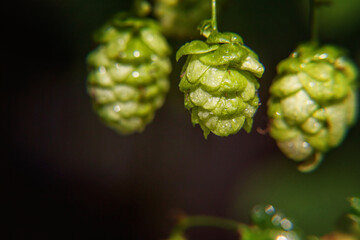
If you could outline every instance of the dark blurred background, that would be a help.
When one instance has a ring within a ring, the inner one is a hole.
[[[259,94],[263,104],[255,116],[254,129],[250,135],[242,131],[236,135],[224,138],[211,135],[205,140],[199,127],[192,128],[189,114],[183,105],[183,96],[178,90],[181,63],[176,63],[173,58],[174,70],[171,77],[171,88],[164,107],[158,111],[155,120],[142,133],[124,137],[103,125],[93,111],[86,90],[87,69],[85,59],[88,52],[93,49],[92,33],[116,12],[129,9],[132,1],[112,0],[30,0],[26,1],[5,1],[0,10],[2,18],[1,97],[3,144],[2,195],[6,224],[6,230],[0,233],[3,240],[10,233],[10,239],[165,239],[173,226],[172,214],[178,210],[191,214],[204,214],[225,217],[249,223],[249,212],[252,206],[259,203],[270,203],[290,217],[307,234],[323,234],[330,231],[339,216],[348,209],[347,197],[360,194],[360,123],[354,126],[341,146],[329,152],[321,166],[314,173],[304,174],[297,172],[295,163],[283,157],[270,137],[257,133],[256,128],[265,128],[267,123],[266,108],[269,86],[275,74],[276,64],[288,55],[299,43],[308,39],[307,14],[307,0],[251,1],[227,0],[222,7],[218,22],[220,30],[236,32],[243,36],[246,44],[257,52],[266,69]],[[332,8],[325,7],[321,11],[321,42],[338,44],[348,49],[351,57],[360,65],[360,0],[335,0]],[[191,231],[192,239],[237,239],[236,233],[211,230]],[[175,52],[186,40],[168,39]]]

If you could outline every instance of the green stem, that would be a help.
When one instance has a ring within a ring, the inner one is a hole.
[[[186,230],[190,228],[197,227],[213,227],[225,229],[233,231],[238,231],[241,224],[235,221],[221,218],[206,216],[187,216],[183,218],[182,218],[178,224],[176,225],[171,234],[170,239],[176,239],[176,237],[183,236]]]
[[[216,11],[216,0],[212,0],[212,16],[211,23],[214,31],[217,31],[217,26]]]
[[[317,9],[321,6],[330,5],[332,4],[332,0],[310,0],[309,11],[310,9],[309,19],[310,31],[310,38],[311,42],[316,43],[318,42],[319,38],[319,29],[318,22]]]
[[[318,42],[319,37],[318,24],[316,20],[317,20],[315,14],[316,16],[316,0],[310,0],[310,12],[309,16],[310,22],[309,20],[310,28],[310,41],[314,43]]]

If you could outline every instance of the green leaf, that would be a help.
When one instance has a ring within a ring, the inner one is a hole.
[[[140,32],[142,39],[149,47],[151,49],[157,54],[160,56],[164,56],[168,55],[171,51],[170,47],[169,46],[166,41],[165,37],[156,29],[150,28],[143,28]]]
[[[316,51],[318,52],[314,55],[313,59],[316,60],[326,60],[329,62],[334,63],[336,60],[338,58],[346,54],[346,53],[343,49],[330,45],[325,45],[323,46]]]
[[[205,72],[209,69],[209,66],[202,63],[199,59],[198,55],[193,55],[188,57],[188,59],[191,59],[188,62],[187,68],[183,74],[187,76],[189,82],[193,84],[194,84],[198,81],[200,77],[202,77]]]
[[[282,98],[290,95],[298,91],[302,88],[302,85],[297,74],[288,74],[286,75],[281,75],[275,79],[273,83],[270,88],[270,93],[274,96]]]
[[[118,57],[123,61],[129,63],[138,63],[148,61],[153,53],[153,52],[141,39],[137,38],[136,38],[129,41],[126,49],[120,53]]]
[[[202,85],[203,85],[204,89],[210,92],[214,92],[218,90],[219,89],[221,85],[225,75],[227,71],[226,68],[221,68],[211,67],[201,76],[200,80]]]
[[[92,85],[96,85],[102,87],[113,87],[115,83],[113,82],[111,77],[105,68],[100,68],[90,72],[88,75],[88,82]]]
[[[245,123],[244,123],[243,127],[246,132],[249,133],[251,132],[253,122],[253,118],[246,117]]]
[[[132,37],[130,32],[128,31],[120,31],[115,35],[113,36],[111,40],[110,39],[106,45],[104,45],[106,54],[109,58],[114,59],[118,57],[120,53],[126,49],[127,45],[131,38]]]
[[[209,36],[213,31],[212,23],[211,19],[206,19],[208,20],[203,20],[198,27],[198,30],[200,30],[200,34],[205,37],[208,38]]]
[[[254,74],[257,78],[261,78],[264,72],[264,68],[262,64],[254,57],[249,54],[244,61],[243,60],[241,67],[240,65],[240,69],[248,71]]]
[[[220,46],[216,45],[209,45],[206,43],[202,41],[198,40],[194,40],[194,41],[187,43],[184,45],[177,51],[176,56],[176,60],[178,61],[181,57],[185,55],[196,54],[208,53],[209,52],[214,51]]]
[[[324,123],[313,117],[309,117],[305,122],[300,125],[302,126],[300,126],[303,131],[311,135],[313,135],[317,133],[324,127]]]
[[[311,144],[308,144],[301,134],[299,134],[299,135],[295,137],[288,140],[282,141],[278,141],[277,144],[278,146],[281,150],[287,157],[292,159],[295,161],[302,161],[306,159],[312,155],[313,153],[313,148]]]
[[[180,84],[179,82],[179,87],[180,91],[184,92],[188,91],[194,87],[194,85],[190,83],[187,79],[187,77],[185,74],[181,79]]]
[[[232,64],[236,65],[236,63],[240,63],[247,55],[247,51],[243,48],[236,44],[222,44],[216,51],[207,53],[201,56],[200,57],[200,61],[207,65],[216,66],[228,64]]]
[[[218,91],[221,93],[227,93],[236,92],[240,92],[244,90],[248,83],[248,79],[246,75],[243,74],[237,70],[233,69],[229,69],[225,72],[227,73],[224,75],[221,88]]]
[[[281,107],[280,100],[275,98],[270,98],[269,102],[268,103],[268,109],[267,113],[270,118],[275,119],[280,119],[282,116],[282,112]]]
[[[313,78],[319,81],[328,81],[332,79],[334,74],[335,69],[334,69],[332,65],[326,62],[311,62],[303,65],[305,66],[303,67],[301,67],[303,71]]]
[[[289,73],[296,73],[300,71],[300,65],[301,63],[298,58],[291,57],[283,60],[277,65],[277,70],[278,74]]]
[[[331,146],[336,146],[340,144],[344,138],[347,131],[346,120],[346,113],[347,109],[345,105],[341,103],[339,104],[334,104],[325,108],[326,115],[327,117],[327,121],[328,133],[329,133],[327,141],[330,147]]]
[[[317,103],[312,99],[310,97],[304,90],[301,90],[297,92],[297,93],[290,96],[282,99],[280,103],[281,104],[282,112],[284,116],[290,124],[291,123],[296,123],[300,124],[304,122],[307,118],[311,116],[313,112],[315,112],[319,107]]]
[[[221,97],[217,104],[215,109],[212,112],[216,115],[223,118],[225,117],[228,118],[235,115],[239,115],[247,106],[241,98],[242,97],[237,97],[231,98]]]
[[[294,138],[300,134],[297,130],[289,128],[278,128],[273,125],[271,129],[270,128],[270,133],[271,137],[275,139],[280,142],[289,140]],[[275,119],[273,122],[273,124],[277,124],[283,120],[281,119]]]
[[[337,73],[331,80],[327,81],[318,81],[314,79],[307,74],[300,72],[298,75],[300,81],[304,88],[311,97],[312,98],[320,103],[324,103],[325,104],[330,102],[328,101],[340,100],[344,98],[348,93],[350,89],[348,84],[346,83],[346,79],[343,74]]]
[[[323,128],[323,129],[318,132],[317,134],[308,136],[307,135],[306,140],[311,146],[319,151],[323,152],[327,151],[329,147],[328,144],[328,135],[329,135],[327,130]]]
[[[240,116],[233,119],[223,119],[225,120],[220,119],[217,125],[217,128],[213,131],[216,135],[221,136],[228,136],[236,133],[240,130],[244,123],[245,119],[245,117],[244,116]]]
[[[95,42],[99,42],[104,43],[109,41],[113,39],[117,36],[118,32],[116,28],[108,24],[107,24],[95,32],[93,37],[95,41]]]
[[[206,42],[210,44],[227,43],[238,43],[243,44],[243,40],[241,36],[235,33],[227,32],[223,33],[219,32],[212,32],[208,38]]]
[[[354,125],[357,119],[358,111],[357,102],[358,104],[357,97],[358,99],[357,89],[352,89],[347,97],[344,102],[345,105],[346,103],[347,110],[346,121],[348,126]]]

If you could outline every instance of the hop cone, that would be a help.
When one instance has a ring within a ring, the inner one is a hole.
[[[91,70],[88,76],[88,92],[92,98],[94,107],[97,113],[107,125],[123,134],[130,134],[136,132],[141,132],[148,123],[152,121],[155,111],[163,105],[164,99],[169,87],[169,82],[167,78],[171,70],[171,65],[168,57],[170,49],[165,39],[160,33],[158,25],[152,19],[136,18],[127,17],[123,14],[119,14],[109,23],[102,28],[95,37],[96,41],[99,42],[99,46],[88,55],[87,61]]]
[[[286,156],[296,161],[306,161],[298,168],[303,171],[311,171],[319,164],[325,152],[341,143],[350,125],[354,123],[356,116],[356,82],[357,70],[353,63],[347,59],[342,50],[336,47],[327,45],[319,47],[313,44],[302,44],[288,58],[280,62],[277,69],[278,75],[270,88],[270,95],[268,114],[271,119],[270,135],[277,141],[277,145]]]
[[[191,111],[192,124],[199,124],[203,130],[205,138],[211,132],[219,136],[226,136],[237,133],[243,127],[248,133],[251,129],[253,120],[252,118],[259,105],[259,99],[257,95],[257,90],[260,86],[256,79],[261,77],[265,69],[258,60],[258,56],[250,49],[244,45],[242,39],[239,35],[232,33],[222,33],[215,31],[208,34],[204,30],[204,36],[208,36],[206,41],[196,40],[186,44],[179,49],[177,53],[177,61],[182,55],[187,55],[187,59],[181,74],[180,90],[185,94],[185,107]]]

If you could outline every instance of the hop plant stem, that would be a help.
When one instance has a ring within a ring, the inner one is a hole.
[[[216,0],[212,0],[212,21],[211,19],[212,23],[213,31],[217,31],[217,25],[216,10]]]
[[[309,28],[311,32],[310,35],[311,42],[312,42],[316,43],[318,40],[318,29],[315,14],[316,16],[316,12],[315,1],[317,0],[310,0],[310,11],[309,16],[310,22],[309,20],[310,26]]]
[[[310,7],[309,16],[309,21],[310,37],[310,41],[313,43],[318,43],[319,39],[319,29],[317,17],[317,10],[320,6],[327,5],[331,4],[331,0],[310,0],[309,3],[309,9]]]

